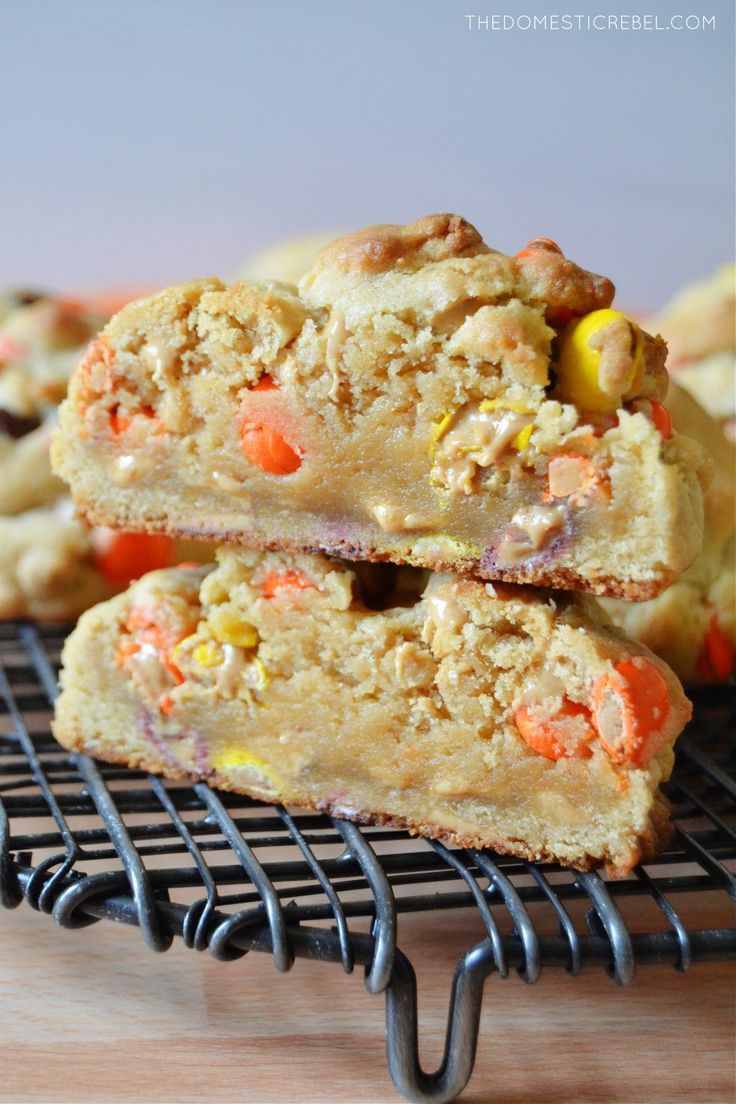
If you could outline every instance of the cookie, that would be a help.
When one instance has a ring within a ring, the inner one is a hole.
[[[349,819],[406,827],[414,833],[585,869],[601,866],[621,876],[668,838],[666,805],[657,788],[672,770],[672,744],[691,712],[678,681],[660,660],[590,617],[588,600],[411,569],[331,561],[324,557],[220,549],[218,567],[154,572],[114,599],[86,613],[65,646],[54,733],[63,747],[175,778],[204,779],[215,786],[267,800],[324,810]]]
[[[340,236],[339,231],[306,234],[280,241],[251,256],[237,274],[240,279],[258,281],[280,281],[295,284],[311,269],[321,249]]]
[[[659,597],[640,604],[602,598],[602,603],[612,620],[634,638],[642,642],[665,660],[681,679],[689,683],[726,681],[732,676],[736,663],[736,451],[720,430],[718,425],[683,388],[671,382],[666,404],[677,430],[702,445],[712,459],[714,476],[704,496],[705,508],[704,548],[689,569]]]
[[[103,529],[89,530],[76,519],[70,499],[60,499],[50,505],[9,517],[0,516],[0,620],[29,619],[42,622],[75,620],[83,610],[123,589],[134,579],[148,571],[169,566],[183,560],[201,561],[207,558],[208,548],[164,536],[115,532]]]
[[[87,345],[109,316],[80,304],[40,292],[17,290],[6,292],[0,299],[0,514],[14,514],[49,503],[66,492],[63,483],[52,474],[48,457],[49,443],[58,405],[65,396],[69,377]]]
[[[670,353],[667,366],[677,380],[721,426],[732,441],[736,436],[736,265],[723,265],[711,276],[685,288],[656,316],[648,322],[654,332],[660,332],[667,341]]]
[[[29,418],[27,421],[0,409],[0,516],[19,515],[28,510],[51,504],[67,492],[66,486],[51,470],[49,455],[51,436],[56,423],[56,415],[48,415],[39,425]]]
[[[123,309],[92,345],[73,379],[53,448],[55,471],[68,481],[80,512],[93,523],[289,550],[323,550],[352,559],[400,562],[502,580],[644,599],[659,593],[692,562],[702,543],[702,453],[692,442],[662,432],[665,346],[611,306],[614,290],[609,280],[580,269],[546,239],[537,239],[513,258],[487,248],[475,229],[458,216],[435,215],[406,226],[371,227],[328,245],[297,291],[285,285],[225,285],[214,279],[174,288]]]
[[[0,516],[0,619],[31,619],[41,621],[73,620],[85,609],[115,592],[96,568],[90,534],[74,517],[70,502],[62,500],[53,505],[26,511],[14,517]]]

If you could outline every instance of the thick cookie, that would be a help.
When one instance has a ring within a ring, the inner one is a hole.
[[[736,265],[723,265],[712,276],[684,288],[664,309],[648,323],[654,332],[661,332],[669,346],[668,366],[672,374],[720,424],[731,440],[736,439]]]
[[[666,404],[677,430],[702,445],[713,461],[714,476],[705,494],[705,533],[703,550],[688,570],[660,596],[640,604],[602,598],[602,604],[614,622],[663,658],[684,681],[691,682],[715,682],[728,680],[734,672],[736,653],[736,451],[721,432],[718,425],[685,390],[671,382]]]
[[[92,522],[264,547],[327,551],[353,559],[387,560],[517,582],[526,582],[643,599],[658,593],[692,562],[702,543],[701,451],[687,439],[664,437],[658,420],[667,383],[664,345],[610,306],[614,291],[610,281],[582,270],[542,238],[511,258],[489,249],[472,226],[457,216],[436,214],[406,226],[371,227],[327,246],[296,292],[285,285],[224,285],[215,279],[178,287],[123,309],[94,342],[73,380],[53,448],[55,470],[70,483],[79,510]]]
[[[658,658],[593,620],[578,598],[401,568],[329,561],[325,557],[220,550],[218,568],[153,572],[121,595],[86,613],[67,642],[54,733],[65,747],[177,778],[205,779],[216,786],[261,798],[326,810],[350,819],[402,826],[416,833],[587,869],[603,865],[613,875],[625,875],[639,858],[650,858],[668,835],[666,805],[657,788],[672,768],[672,744],[691,712],[677,679]]]

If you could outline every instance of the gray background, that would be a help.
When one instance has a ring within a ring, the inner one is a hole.
[[[679,285],[732,256],[734,230],[733,5],[729,0],[623,3],[469,3],[452,0],[0,0],[2,248],[0,282],[42,283],[68,289],[99,284],[158,284],[236,268],[251,250],[292,232],[409,219],[439,208],[459,211],[478,225],[490,243],[513,253],[533,234],[553,236],[570,256],[616,280],[622,302],[654,307]],[[716,30],[669,32],[469,32],[464,14],[620,12],[658,13],[663,22],[676,13],[716,14]]]

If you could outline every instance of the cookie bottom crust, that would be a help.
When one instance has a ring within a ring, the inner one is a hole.
[[[626,877],[637,863],[652,861],[672,839],[674,831],[671,821],[671,804],[660,790],[655,793],[646,831],[633,839],[629,847],[619,852],[603,855],[586,851],[584,843],[574,851],[568,847],[556,847],[552,841],[530,841],[484,830],[460,820],[453,826],[448,815],[447,823],[418,819],[410,813],[387,812],[357,805],[353,800],[357,791],[351,797],[331,798],[305,792],[268,793],[256,784],[248,784],[228,771],[195,772],[183,770],[130,742],[127,747],[116,748],[91,742],[83,724],[76,726],[66,718],[55,727],[56,739],[69,750],[92,755],[107,762],[156,774],[176,782],[205,782],[217,789],[295,808],[323,813],[360,824],[405,830],[412,836],[439,840],[463,848],[486,849],[534,862],[554,863],[584,872],[599,870],[615,880]]]
[[[260,525],[251,518],[245,526],[236,526],[231,522],[203,521],[201,510],[188,517],[181,510],[174,521],[169,514],[156,514],[147,510],[140,513],[136,511],[127,516],[123,526],[132,530],[263,551],[281,551],[296,555],[326,554],[357,562],[411,564],[439,572],[473,576],[490,581],[534,586],[620,598],[634,602],[646,601],[657,596],[677,578],[678,573],[661,565],[656,578],[634,581],[603,574],[592,578],[562,566],[551,568],[532,563],[508,569],[487,566],[484,560],[455,553],[450,557],[443,557],[441,541],[435,542],[435,551],[423,547],[421,557],[413,555],[410,542],[396,551],[333,536],[323,543],[313,544],[295,522],[287,531],[282,524],[283,536],[277,540],[268,535],[273,529],[262,512],[259,516]],[[121,517],[101,509],[94,503],[76,497],[75,504],[77,515],[89,526],[121,527]]]
[[[589,758],[549,759],[530,750],[502,705],[500,683],[506,682],[507,700],[514,700],[529,676],[528,658],[540,616],[545,620],[544,654],[582,648],[575,663],[609,663],[632,648],[592,622],[551,609],[541,595],[517,591],[490,599],[481,583],[434,577],[430,594],[413,606],[374,611],[350,605],[329,605],[330,587],[349,588],[352,574],[324,560],[230,552],[201,588],[217,595],[214,606],[200,607],[196,590],[203,568],[183,587],[188,569],[153,573],[126,592],[86,613],[64,647],[62,693],[57,703],[54,734],[63,747],[175,779],[201,781],[258,799],[318,810],[359,822],[396,826],[415,834],[586,870],[602,867],[612,876],[625,876],[640,859],[650,859],[669,837],[668,807],[657,786],[671,764],[671,757],[632,770],[620,767],[598,748]],[[133,640],[127,627],[134,615],[147,635],[157,601],[187,602],[193,618],[183,652],[173,652],[173,663],[203,663],[208,683],[187,677],[159,698],[161,669],[152,644],[135,645],[138,683],[124,667]],[[211,664],[213,643],[202,635],[202,609],[231,609],[238,593],[237,616],[260,636],[259,651],[266,661],[250,660],[248,670],[264,676],[257,690],[234,696],[214,680],[230,674]],[[297,573],[311,567],[322,596],[310,587],[290,600],[241,597],[266,562]],[[478,632],[477,619],[497,620],[497,644],[458,647],[447,627],[437,631],[440,643],[427,647],[420,632],[428,609],[450,618],[467,615],[470,634]],[[688,715],[677,682],[667,673],[678,727]]]

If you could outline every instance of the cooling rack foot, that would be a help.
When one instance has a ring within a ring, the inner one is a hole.
[[[390,984],[386,991],[386,1033],[388,1066],[394,1084],[400,1093],[413,1104],[447,1104],[457,1098],[467,1084],[474,1066],[485,979],[495,967],[490,940],[485,940],[471,949],[460,959],[454,974],[442,1062],[435,1073],[427,1073],[421,1068],[418,1050],[417,997],[416,977],[410,961],[397,950]]]

